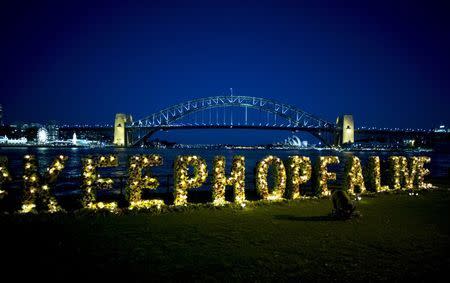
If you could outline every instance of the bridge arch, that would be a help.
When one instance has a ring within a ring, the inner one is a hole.
[[[278,102],[273,100],[256,97],[227,95],[228,96],[218,96],[195,99],[177,104],[154,113],[142,119],[133,122],[128,126],[132,128],[147,127],[156,127],[166,125],[174,125],[178,121],[183,118],[194,113],[220,107],[236,107],[256,109],[273,114],[289,122],[290,126],[330,128],[335,128],[334,124],[304,111],[294,106]]]
[[[302,110],[294,106],[268,99],[248,96],[223,95],[196,99],[180,103],[169,107],[154,113],[142,119],[127,123],[127,132],[131,134],[132,138],[129,144],[134,146],[142,143],[152,135],[162,130],[189,129],[248,129],[271,130],[286,130],[294,132],[303,131],[311,134],[325,144],[330,145],[333,143],[322,135],[333,134],[336,129],[336,125]],[[245,108],[245,123],[233,125],[232,118],[230,124],[222,123],[199,124],[195,123],[195,125],[179,123],[183,118],[195,113],[216,108],[226,108],[233,107]],[[267,123],[256,125],[252,123],[247,123],[247,109],[254,109],[268,113],[273,114],[275,121],[274,125]],[[276,116],[281,118],[287,122],[277,126]]]

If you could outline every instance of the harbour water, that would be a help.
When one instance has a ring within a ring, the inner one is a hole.
[[[310,149],[251,149],[245,150],[223,149],[156,149],[134,148],[56,148],[36,147],[32,148],[20,147],[14,148],[10,147],[0,148],[0,155],[8,157],[10,171],[14,179],[20,180],[23,170],[23,156],[29,154],[36,155],[39,163],[40,171],[43,173],[57,155],[63,154],[69,157],[65,168],[61,174],[60,180],[70,179],[78,183],[81,175],[81,159],[89,155],[117,154],[119,161],[119,166],[114,168],[99,168],[99,173],[106,177],[110,176],[120,179],[125,179],[127,175],[128,163],[131,156],[139,154],[160,154],[163,158],[163,165],[151,169],[152,174],[161,178],[160,184],[173,182],[172,178],[173,172],[173,163],[177,155],[199,155],[206,160],[208,168],[211,168],[214,156],[221,155],[226,157],[227,173],[230,169],[232,157],[236,155],[244,155],[246,162],[246,182],[252,183],[254,169],[258,161],[269,154],[285,159],[292,155],[309,156],[313,162],[318,156],[335,155],[339,157],[341,164],[329,166],[330,170],[336,172],[339,180],[342,174],[344,166],[348,156],[355,155],[359,157],[364,165],[369,156],[380,156],[382,162],[387,160],[390,155],[417,156],[423,155],[431,157],[431,164],[426,164],[431,172],[431,177],[443,177],[448,176],[450,165],[450,151],[447,144],[432,151],[362,151],[345,151]]]

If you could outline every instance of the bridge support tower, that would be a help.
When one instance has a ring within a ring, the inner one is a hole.
[[[337,145],[352,144],[354,143],[354,123],[353,116],[351,115],[342,115],[337,118],[337,119],[336,123],[338,128],[339,129],[335,139],[335,144]]]
[[[126,126],[127,124],[132,122],[132,119],[131,115],[129,115],[121,113],[117,113],[115,117],[114,130],[114,139],[113,143],[117,146],[128,146],[131,140],[130,134],[131,133],[127,132]]]

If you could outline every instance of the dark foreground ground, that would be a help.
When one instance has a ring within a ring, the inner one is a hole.
[[[430,192],[423,192],[418,196],[410,196],[406,193],[364,197],[357,205],[363,217],[345,221],[334,221],[327,217],[331,209],[331,202],[327,200],[307,200],[260,206],[238,210],[230,208],[214,209],[203,208],[195,210],[154,215],[142,213],[134,215],[49,215],[23,216],[13,215],[0,217],[1,237],[1,275],[5,280],[9,274],[19,279],[30,278],[46,278],[50,281],[62,282],[72,279],[87,281],[94,278],[115,279],[125,282],[139,281],[172,280],[266,281],[271,280],[294,281],[352,281],[359,280],[378,281],[382,280],[397,281],[415,280],[425,281],[443,274],[448,279],[450,268],[449,253],[450,227],[450,192],[446,189]]]

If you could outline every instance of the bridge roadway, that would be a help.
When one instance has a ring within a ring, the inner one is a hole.
[[[248,129],[271,130],[283,130],[296,132],[297,131],[302,131],[323,130],[329,132],[340,131],[340,129],[324,127],[310,127],[274,125],[238,125],[240,124],[232,125],[221,125],[183,124],[181,125],[170,125],[148,126],[141,126],[127,127],[127,129],[139,130],[137,129],[148,130],[159,129],[164,130],[177,129],[175,130],[190,129]],[[448,136],[450,133],[444,132],[437,132],[430,130],[421,130],[413,129],[409,130],[401,129],[397,130],[391,129],[382,129],[358,128],[353,131],[356,133],[362,134],[408,135],[435,136]],[[78,131],[111,131],[112,134],[115,128],[110,125],[105,126],[99,125],[95,125],[93,126],[62,126],[60,130],[77,132]]]
[[[181,125],[170,125],[148,126],[141,126],[129,127],[126,129],[140,130],[138,129],[147,130],[178,130],[201,129],[246,129],[269,130],[279,130],[294,131],[292,132],[299,131],[335,131],[335,128],[325,127],[310,127],[276,125],[243,125],[239,124],[233,125],[223,125],[191,124],[183,124]]]
[[[133,132],[133,136],[138,139],[135,143],[136,144],[156,133],[159,131],[204,129],[229,129],[252,130],[276,130],[289,131],[293,133],[300,132],[307,132],[313,135],[325,143],[330,143],[325,136],[337,134],[341,129],[333,127],[292,126],[286,125],[249,124],[245,125],[238,124],[234,125],[225,125],[189,124],[180,124],[176,125],[140,126],[127,127],[127,130]],[[450,141],[450,133],[444,132],[437,132],[430,130],[421,130],[413,129],[409,130],[401,129],[382,129],[360,128],[355,130],[355,142],[362,141],[374,141],[385,137],[387,141],[392,138],[397,139],[410,139],[443,140]],[[64,126],[59,129],[67,133],[95,132],[108,134],[112,136],[115,128],[112,126],[93,125],[95,126]],[[144,132],[143,135],[139,135],[139,131]]]

